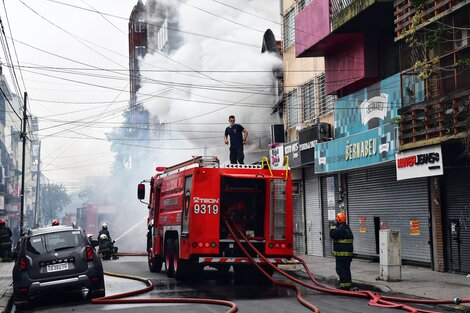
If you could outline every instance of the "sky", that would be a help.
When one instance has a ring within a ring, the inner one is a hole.
[[[0,14],[19,82],[21,92],[28,92],[28,112],[38,117],[42,172],[50,182],[65,185],[70,192],[84,187],[87,176],[108,176],[114,158],[105,135],[122,123],[122,113],[129,101],[128,54],[128,18],[137,0],[13,0],[1,2]],[[183,45],[170,56],[149,55],[141,62],[144,83],[139,98],[151,113],[155,127],[163,130],[156,149],[150,152],[155,155],[155,162],[168,163],[185,159],[189,156],[204,153],[220,154],[221,161],[228,159],[228,147],[224,147],[222,138],[229,114],[235,114],[238,121],[250,131],[251,141],[247,149],[256,150],[269,129],[269,125],[276,117],[270,116],[267,104],[271,105],[273,100],[265,86],[270,83],[272,66],[280,66],[280,61],[272,56],[260,56],[262,37],[265,30],[271,28],[279,41],[280,28],[279,2],[270,0],[244,1],[237,0],[225,1],[206,0],[192,1],[165,0],[161,2],[177,8]],[[1,59],[4,74],[12,86],[10,73],[5,66],[6,59],[2,50]]]

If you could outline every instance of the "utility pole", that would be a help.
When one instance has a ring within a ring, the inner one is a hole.
[[[24,92],[24,101],[23,112],[22,131],[20,136],[22,139],[23,148],[22,155],[22,173],[21,186],[20,197],[21,201],[20,216],[20,237],[23,232],[24,220],[24,204],[25,198],[24,200],[25,188],[25,167],[26,145],[26,135],[27,113],[27,92]]]
[[[39,142],[38,151],[38,158],[37,162],[38,162],[37,166],[36,177],[36,189],[35,202],[34,217],[33,221],[34,225],[34,227],[38,227],[39,226],[38,217],[37,219],[38,213],[39,200],[40,188],[40,178],[41,176],[40,171],[40,167],[41,147],[41,142]]]

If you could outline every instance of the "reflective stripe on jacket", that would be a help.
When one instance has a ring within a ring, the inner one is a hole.
[[[333,256],[353,256],[353,235],[351,230],[349,226],[345,223],[340,223],[342,224],[330,226],[330,236],[333,240]]]

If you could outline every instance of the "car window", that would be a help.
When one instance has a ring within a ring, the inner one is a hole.
[[[61,232],[57,232],[39,235],[28,238],[26,245],[26,250],[31,253],[36,254],[40,254],[53,252],[63,250],[72,249],[83,244],[84,239],[80,231],[63,231]]]

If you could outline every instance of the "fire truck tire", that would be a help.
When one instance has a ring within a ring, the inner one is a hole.
[[[179,256],[179,247],[178,240],[174,240],[174,260],[173,264],[174,268],[174,276],[176,280],[186,280],[188,277],[190,272],[190,268],[191,264],[186,260],[182,260]]]
[[[167,239],[165,243],[165,265],[167,277],[174,277],[174,254],[175,250],[174,246],[174,240],[172,239]]]
[[[160,273],[162,268],[163,260],[160,256],[151,257],[151,255],[149,255],[148,258],[148,263],[149,269],[151,272]]]

